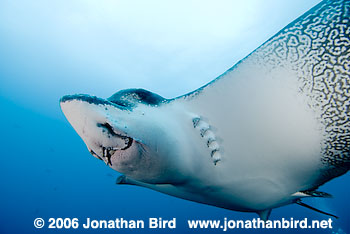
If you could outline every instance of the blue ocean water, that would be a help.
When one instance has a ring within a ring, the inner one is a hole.
[[[155,91],[159,90],[162,95],[168,97],[184,93],[208,81],[209,78],[194,82],[190,79],[196,72],[176,83],[174,77],[163,75],[176,70],[171,66],[177,66],[186,71],[190,71],[188,67],[181,67],[180,62],[172,60],[162,61],[172,53],[181,53],[181,49],[164,54],[147,48],[155,48],[147,44],[143,47],[139,43],[133,44],[120,34],[111,34],[105,24],[108,19],[101,22],[97,20],[89,21],[95,23],[93,32],[83,23],[87,16],[81,14],[82,3],[71,4],[67,8],[60,3],[52,1],[51,5],[39,1],[30,3],[3,1],[0,5],[2,22],[0,26],[0,104],[1,110],[0,121],[1,127],[0,144],[1,148],[0,167],[0,233],[49,233],[53,232],[70,233],[101,233],[108,232],[131,233],[185,233],[189,232],[222,233],[222,230],[188,230],[186,223],[188,219],[213,220],[222,220],[226,218],[236,220],[257,218],[256,214],[235,212],[179,199],[143,188],[125,185],[116,185],[115,181],[119,174],[108,167],[102,162],[91,156],[83,142],[66,120],[60,110],[58,101],[62,95],[80,92],[85,92],[106,97],[121,89],[131,87],[142,87]],[[350,233],[349,173],[324,185],[321,190],[333,194],[335,199],[310,199],[307,203],[341,217],[333,222],[333,230],[325,229],[305,230],[301,229],[275,230],[229,230],[236,233]],[[164,219],[177,218],[177,228],[172,230],[166,229],[112,230],[58,229],[36,229],[33,224],[34,220],[39,217],[47,221],[51,218],[77,218],[83,222],[86,218],[97,219],[113,219],[117,218],[146,220],[152,217],[160,217]],[[292,205],[272,210],[271,219],[301,219],[305,218],[319,220],[329,218],[323,215],[296,205]],[[158,64],[165,71],[152,73],[152,69],[139,64],[146,62],[151,56],[154,64]],[[210,80],[218,72],[226,70],[214,64],[218,71],[209,71]],[[105,26],[96,35],[97,22]],[[139,53],[137,57],[124,56],[131,52]],[[229,59],[222,63],[231,66],[234,62]],[[109,36],[113,39],[106,45],[102,45]],[[239,52],[244,55],[252,49],[248,46],[247,50]],[[197,67],[198,71],[209,66],[202,65]],[[146,77],[156,75],[155,80]],[[61,13],[53,16],[53,12]],[[95,38],[87,37],[95,34]],[[177,90],[171,89],[172,84]],[[141,52],[137,48],[143,48]]]

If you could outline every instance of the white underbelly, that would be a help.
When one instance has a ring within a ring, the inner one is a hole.
[[[217,91],[205,90],[211,94],[200,98],[200,102],[192,100],[187,108],[207,121],[218,140],[220,147],[221,161],[214,167],[205,167],[206,172],[198,172],[197,176],[201,177],[211,185],[222,189],[221,195],[230,203],[245,204],[249,208],[259,209],[284,203],[288,200],[290,195],[298,191],[308,189],[316,180],[321,163],[322,126],[317,119],[317,114],[307,106],[306,97],[299,93],[297,84],[293,79],[293,75],[288,78],[288,73],[284,72],[285,78],[272,77],[241,79],[236,82],[229,95],[225,92],[221,92],[220,85],[224,91],[230,88],[226,86],[224,79],[214,86]],[[194,155],[197,161],[206,158]]]

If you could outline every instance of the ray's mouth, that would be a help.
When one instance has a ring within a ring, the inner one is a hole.
[[[107,146],[100,145],[102,153],[102,155],[99,155],[91,149],[89,149],[90,153],[94,156],[103,161],[108,165],[112,166],[111,156],[112,157],[117,151],[122,151],[126,150],[132,146],[133,142],[133,138],[121,134],[113,130],[113,128],[110,124],[106,122],[107,123],[99,123],[96,125],[104,130],[102,131],[107,131],[110,136],[111,134],[111,137],[117,138],[125,142],[123,147],[117,146],[111,146],[105,147]]]

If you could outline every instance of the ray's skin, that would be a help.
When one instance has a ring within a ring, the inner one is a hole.
[[[350,167],[350,123],[349,119],[350,93],[350,0],[337,0],[322,2],[286,27],[244,59],[213,81],[193,92],[173,99],[165,99],[158,95],[142,89],[121,90],[107,100],[87,95],[66,95],[61,100],[61,108],[70,123],[84,141],[92,155],[102,160],[112,168],[126,175],[118,178],[118,183],[132,184],[146,187],[181,198],[237,211],[257,212],[265,221],[273,208],[294,203],[307,206],[300,201],[305,197],[329,197],[330,195],[315,190],[322,184],[347,172]]]

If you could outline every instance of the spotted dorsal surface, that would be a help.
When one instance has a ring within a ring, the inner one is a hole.
[[[206,115],[219,110],[216,106],[225,103],[226,107],[240,111],[234,103],[233,97],[241,98],[242,105],[246,105],[250,99],[254,100],[254,83],[261,83],[261,90],[271,79],[283,83],[284,88],[288,86],[288,90],[295,89],[295,97],[312,111],[318,123],[318,127],[322,134],[320,159],[319,177],[313,187],[319,186],[330,179],[343,174],[350,169],[350,90],[350,0],[327,0],[322,2],[283,29],[244,59],[213,81],[193,92],[178,98],[178,100],[186,100],[194,103],[198,100],[196,105],[201,105],[201,98],[207,103],[215,99],[215,105],[210,106],[205,104],[206,111],[198,113],[202,115]],[[252,93],[245,96],[246,100],[234,93],[246,88],[245,92]],[[251,90],[245,86],[244,82],[250,82]],[[230,119],[225,110],[222,114]],[[221,118],[221,122],[228,121]],[[271,81],[275,85],[276,81]]]
[[[298,22],[284,29],[274,38],[257,50],[259,54],[258,61],[262,63],[271,64],[271,68],[279,66],[288,66],[296,72],[299,85],[300,92],[307,96],[308,102],[312,109],[319,113],[319,121],[324,125],[324,137],[322,157],[321,159],[327,169],[325,171],[325,177],[341,175],[349,169],[350,163],[350,90],[350,1],[346,0],[331,0],[322,2],[318,7],[317,5],[312,13],[298,20]]]
[[[272,62],[273,66],[284,65],[290,66],[298,73],[297,78],[299,82],[300,91],[309,97],[308,103],[312,108],[320,113],[319,119],[323,124],[325,128],[325,140],[323,143],[323,155],[322,160],[336,175],[344,173],[349,167],[350,159],[350,123],[349,119],[350,115],[350,43],[350,1],[346,0],[336,1],[335,0],[323,2],[315,8],[314,13],[298,21],[296,24],[281,31],[275,38],[264,45],[258,50],[261,55],[260,60],[267,63]]]
[[[157,94],[151,92],[143,89],[126,89],[118,92],[111,96],[108,100],[109,101],[120,106],[122,106],[127,108],[132,109],[136,106],[141,103],[144,104],[151,106],[156,106],[160,105],[166,101],[166,99]]]

